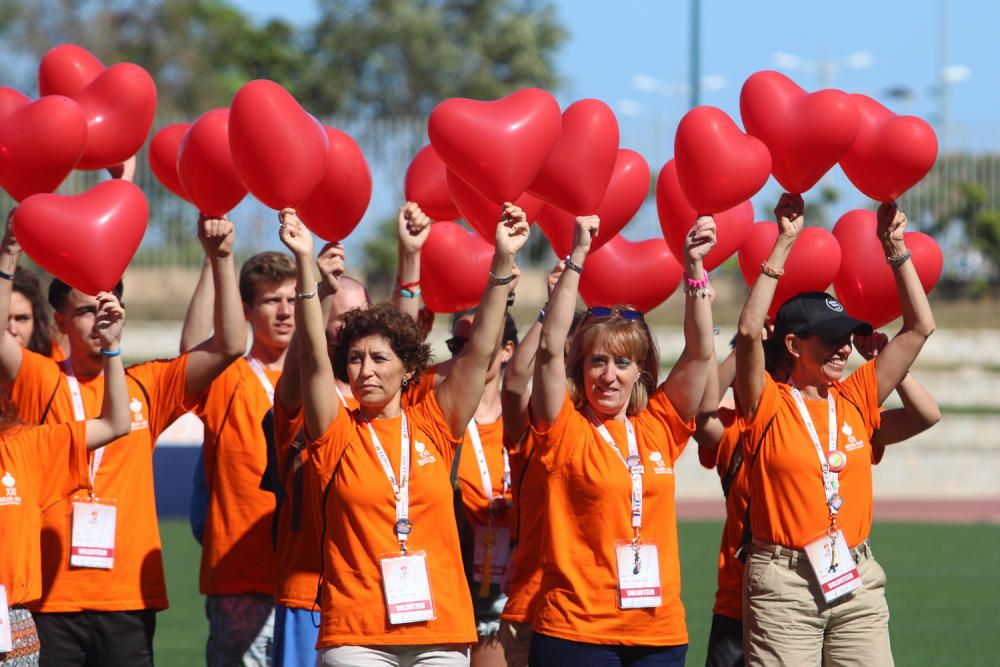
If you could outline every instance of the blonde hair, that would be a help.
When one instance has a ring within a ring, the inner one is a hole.
[[[630,394],[627,415],[634,415],[642,411],[646,406],[657,385],[659,358],[657,347],[644,320],[626,320],[616,313],[609,317],[586,316],[576,330],[566,354],[568,389],[575,406],[579,408],[586,404],[583,371],[585,357],[600,344],[612,354],[633,359],[639,367],[640,372]],[[618,306],[623,309],[628,307]]]

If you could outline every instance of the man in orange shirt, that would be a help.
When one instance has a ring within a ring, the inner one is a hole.
[[[198,234],[210,257],[217,295],[214,311],[216,334],[192,351],[173,360],[149,362],[127,369],[132,431],[90,458],[90,495],[57,503],[44,511],[42,529],[43,590],[41,600],[32,607],[42,644],[41,664],[73,665],[96,664],[151,665],[156,610],[168,607],[153,487],[152,456],[157,436],[240,354],[246,335],[245,326],[228,313],[239,309],[232,255],[233,227],[228,220],[202,219]],[[11,396],[18,406],[21,419],[30,424],[58,424],[84,420],[98,414],[104,391],[102,356],[95,322],[98,300],[55,279],[48,292],[58,328],[69,338],[70,358],[62,364],[22,348],[12,336],[0,336],[0,379],[11,384]],[[81,544],[71,528],[74,515],[88,505],[107,519],[107,530],[98,536],[103,556],[94,558],[92,544]],[[21,251],[9,229],[0,248],[0,271],[12,275]],[[10,280],[0,280],[0,293],[12,289]]]

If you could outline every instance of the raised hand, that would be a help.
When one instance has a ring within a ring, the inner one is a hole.
[[[716,224],[714,218],[710,216],[699,216],[685,238],[684,260],[686,264],[700,263],[716,243]]]
[[[235,228],[232,222],[226,217],[212,218],[200,215],[198,225],[198,237],[204,249],[206,256],[218,258],[228,257],[232,254],[235,232]]]
[[[415,202],[407,202],[399,211],[397,219],[397,232],[399,245],[402,250],[410,252],[419,252],[428,238],[432,221],[420,208]]]
[[[871,335],[865,336],[855,334],[853,337],[853,343],[859,354],[867,360],[877,357],[888,342],[888,336],[881,332],[875,331]]]
[[[517,254],[526,242],[529,234],[529,224],[523,209],[513,204],[508,202],[504,204],[504,209],[496,230],[495,241],[495,249],[512,257]]]
[[[343,275],[345,271],[345,265],[346,259],[344,247],[338,242],[328,242],[321,250],[317,258],[317,263],[321,276],[322,281],[330,288],[331,292],[336,293],[339,289],[340,279]]]
[[[102,349],[109,350],[116,350],[119,346],[125,318],[125,312],[116,296],[109,292],[99,292],[96,296],[98,303],[98,309],[95,320],[95,329]]]
[[[294,208],[286,208],[279,212],[279,238],[290,251],[298,257],[305,256],[312,257],[313,251],[313,239],[312,234],[298,216]]]
[[[573,240],[573,248],[583,250],[589,252],[593,240],[598,235],[600,223],[600,218],[594,214],[589,216],[578,216],[575,221]]]
[[[790,240],[796,239],[804,226],[804,201],[801,195],[783,193],[774,210],[775,219],[777,223],[780,236]]]
[[[16,258],[21,254],[21,249],[15,237],[13,227],[13,217],[16,207],[10,210],[7,216],[5,231],[0,251]]]
[[[884,203],[879,206],[877,213],[877,224],[876,233],[883,246],[887,256],[897,256],[906,251],[904,238],[905,230],[908,220],[906,214],[894,203],[888,204]]]

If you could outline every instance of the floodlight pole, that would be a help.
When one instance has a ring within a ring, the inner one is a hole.
[[[700,8],[701,4],[700,0],[691,0],[690,5],[690,71],[689,75],[690,85],[690,94],[689,105],[691,109],[700,105],[700,88],[701,84],[700,67],[700,41],[701,35]]]

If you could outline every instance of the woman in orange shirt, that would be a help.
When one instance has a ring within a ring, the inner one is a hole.
[[[333,363],[339,376],[347,376],[360,409],[344,410],[332,390],[334,373],[329,361],[320,308],[316,301],[311,236],[291,209],[282,210],[281,239],[295,256],[298,271],[296,321],[300,349],[304,428],[311,461],[324,484],[323,574],[321,584],[321,625],[317,644],[321,665],[412,664],[433,659],[442,665],[468,665],[468,646],[477,642],[471,602],[463,570],[448,477],[456,447],[475,411],[482,394],[488,363],[500,333],[507,297],[514,285],[514,256],[527,239],[528,225],[522,210],[507,204],[496,234],[490,277],[465,350],[455,361],[447,377],[419,405],[403,408],[401,396],[426,363],[430,353],[412,319],[387,303],[346,315],[339,335]]]
[[[655,343],[641,313],[625,307],[591,309],[574,334],[569,352],[564,352],[583,266],[600,222],[596,216],[577,217],[572,252],[549,300],[536,359],[531,404],[532,435],[539,460],[549,474],[542,578],[533,627],[531,664],[546,667],[587,664],[681,665],[684,661],[688,640],[681,600],[674,493],[674,464],[694,430],[694,414],[702,397],[713,352],[713,330],[707,278],[701,261],[715,241],[715,222],[709,217],[699,217],[685,241],[685,350],[662,385],[656,383],[659,361]]]
[[[788,300],[777,312],[774,335],[761,347],[761,330],[786,258],[803,225],[803,198],[785,193],[775,211],[780,233],[744,305],[737,332],[735,391],[738,409],[745,424],[743,436],[750,488],[750,519],[753,544],[743,577],[744,650],[748,664],[828,664],[891,665],[884,572],[873,558],[868,540],[872,513],[871,468],[877,456],[870,440],[880,421],[879,406],[902,380],[935,326],[930,307],[904,242],[906,216],[893,205],[879,206],[877,232],[897,285],[904,326],[876,358],[844,378],[852,334],[871,335],[871,325],[848,316],[839,302],[822,292],[802,293]],[[777,381],[765,371],[765,353],[772,360],[768,365],[788,374],[786,381]]]

